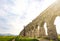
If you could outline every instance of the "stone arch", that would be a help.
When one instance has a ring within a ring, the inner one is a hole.
[[[51,39],[55,41],[59,41],[57,40],[58,36],[57,38],[56,26],[54,25],[54,21],[56,17],[56,15],[54,15],[49,18],[51,19],[47,19],[46,23],[47,21],[47,27],[48,35],[49,39]]]
[[[38,37],[37,32],[37,26],[39,25],[36,24],[32,25],[33,29],[32,28],[33,34],[34,39],[35,38]]]
[[[31,25],[31,30],[30,28],[31,33],[31,37],[35,38],[35,25]]]
[[[37,23],[35,26],[35,37],[38,38],[39,36],[39,25]]]
[[[47,35],[45,35],[45,30],[44,25],[45,21],[42,20],[39,24],[39,37],[43,37]]]

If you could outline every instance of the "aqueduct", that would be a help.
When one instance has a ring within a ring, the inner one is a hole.
[[[36,37],[36,38],[38,37],[42,37],[46,36],[44,27],[44,23],[48,24],[47,25],[47,31],[49,39],[53,39],[55,41],[59,41],[57,40],[58,36],[57,38],[56,26],[54,25],[54,21],[57,16],[60,16],[60,1],[58,0],[55,2],[45,10],[38,16],[37,17],[36,19],[35,19],[26,26],[24,28],[21,32],[20,35],[23,36],[32,37]]]

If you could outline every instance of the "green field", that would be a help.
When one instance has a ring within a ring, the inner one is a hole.
[[[58,39],[60,41],[60,36],[59,34]]]
[[[12,39],[15,39],[15,41],[39,41],[35,38],[34,38],[22,37],[16,36],[18,37],[14,36],[0,36],[0,41],[12,41]],[[58,37],[58,41],[60,41],[60,34]],[[44,38],[43,37],[43,39],[44,39]],[[51,39],[51,41],[52,41],[52,40]]]
[[[0,36],[0,41],[10,41],[16,36]]]
[[[38,40],[34,38],[24,37],[25,38],[21,37],[19,37],[19,36],[15,38],[15,41],[38,41]]]
[[[39,40],[31,38],[23,37],[25,38],[21,37],[11,36],[0,36],[0,41],[12,41],[12,39],[15,39],[15,41],[37,41]]]

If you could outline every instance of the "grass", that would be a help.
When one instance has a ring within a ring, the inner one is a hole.
[[[11,41],[14,37],[15,36],[0,36],[0,41]]]
[[[12,41],[12,39],[15,39],[15,41],[39,41],[36,39],[25,37],[21,37],[17,36],[19,37],[13,36],[0,36],[0,41]]]
[[[17,37],[16,36],[15,41],[39,41],[37,39],[26,37],[22,38],[24,37]]]
[[[58,41],[60,41],[60,35],[58,35]]]
[[[16,36],[18,37],[14,36],[0,36],[0,41],[12,41],[12,39],[15,39],[15,41],[39,41],[35,38],[25,37]],[[60,34],[58,37],[58,41],[60,41]],[[45,38],[45,39],[49,39],[47,38]],[[49,40],[52,41],[54,40]],[[43,39],[44,39],[44,38],[43,38]]]

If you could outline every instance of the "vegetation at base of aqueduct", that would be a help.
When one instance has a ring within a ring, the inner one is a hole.
[[[34,38],[22,37],[17,36],[19,37],[13,36],[0,36],[0,41],[12,41],[12,39],[15,39],[15,41],[38,41],[38,40]],[[60,41],[60,34],[58,37],[58,41]],[[48,39],[47,37],[46,39]],[[51,41],[53,41],[52,39]],[[43,37],[43,39],[44,39],[44,38]]]

